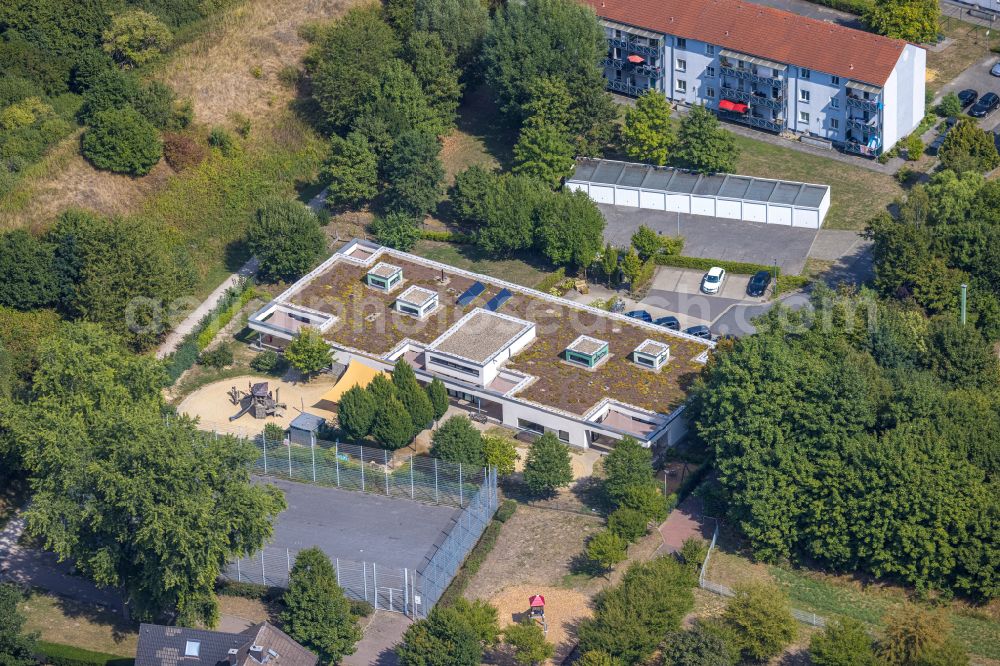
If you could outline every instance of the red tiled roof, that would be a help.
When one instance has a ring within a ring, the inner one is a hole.
[[[880,86],[885,84],[907,43],[903,40],[888,38],[764,6],[738,0],[582,0],[593,7],[598,16],[613,21],[685,38],[703,41],[736,51]]]

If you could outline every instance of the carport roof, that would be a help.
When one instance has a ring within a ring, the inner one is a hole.
[[[598,184],[682,194],[710,196],[808,208],[818,208],[829,191],[829,186],[788,181],[782,181],[728,174],[701,175],[672,168],[607,160],[579,159],[573,176],[567,182]]]

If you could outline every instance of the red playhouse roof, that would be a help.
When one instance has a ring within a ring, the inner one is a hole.
[[[725,110],[734,111],[740,113],[746,113],[749,108],[747,104],[743,103],[732,102],[724,99],[719,101],[719,108]]]
[[[641,56],[633,54],[628,56],[627,59],[629,62],[637,64],[644,62],[644,58]]]
[[[534,595],[529,598],[529,607],[545,606],[545,601],[544,596],[540,595]]]

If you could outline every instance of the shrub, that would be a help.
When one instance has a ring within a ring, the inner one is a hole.
[[[190,136],[183,134],[169,132],[163,135],[163,149],[164,157],[169,165],[177,171],[180,172],[198,165],[206,158],[207,152],[203,146]]]
[[[154,15],[140,9],[133,9],[113,17],[111,25],[104,33],[104,50],[125,68],[137,67],[147,63],[170,46],[172,39],[171,31]]]
[[[234,147],[234,139],[229,131],[220,127],[213,127],[208,134],[208,142],[210,146],[217,148],[225,155],[229,155]]]
[[[170,382],[173,383],[187,370],[193,366],[198,360],[200,351],[194,338],[189,334],[168,359],[166,363],[166,369]]]
[[[472,424],[471,420],[464,416],[453,416],[443,423],[432,435],[432,442],[431,455],[450,462],[481,467],[484,463],[482,435]]]
[[[816,666],[875,666],[877,662],[873,646],[873,642],[860,622],[852,618],[845,618],[827,624],[823,632],[813,635],[809,649],[811,662]]]
[[[420,237],[419,221],[415,217],[405,212],[395,211],[374,219],[370,226],[370,230],[380,244],[404,251],[410,251]]]
[[[255,290],[249,284],[245,283],[230,288],[212,311],[199,323],[196,340],[198,349],[205,349],[217,335],[233,318],[256,294]]]
[[[199,361],[202,364],[213,368],[220,369],[233,364],[234,360],[234,356],[232,346],[228,343],[223,343],[210,350],[202,352]]]
[[[945,117],[955,117],[960,115],[962,111],[962,105],[956,93],[950,92],[943,97],[937,109],[938,114]]]
[[[654,482],[630,485],[626,488],[620,502],[620,506],[633,509],[639,512],[649,521],[660,522],[665,519],[668,512],[667,502],[662,494],[658,485]]]
[[[37,645],[39,653],[48,666],[130,666],[134,665],[134,659],[92,651],[68,645],[39,641]]]
[[[532,492],[540,494],[553,494],[556,489],[568,485],[573,479],[569,448],[558,440],[554,434],[547,432],[532,443],[526,462],[523,476],[526,484]]]
[[[616,565],[626,559],[628,542],[616,533],[610,530],[604,530],[591,537],[586,545],[586,555],[589,560],[606,572],[610,572]]]
[[[722,621],[736,632],[737,644],[744,659],[750,661],[764,661],[779,654],[795,637],[796,625],[789,608],[787,597],[775,587],[756,583],[739,585],[735,589],[735,597],[728,603]]]
[[[736,661],[732,654],[732,650],[721,636],[704,630],[700,625],[691,630],[671,632],[666,636],[662,650],[663,666],[732,666]]]
[[[301,71],[294,65],[286,65],[279,70],[277,77],[279,82],[288,87],[294,88],[298,85],[302,77]]]
[[[515,500],[505,499],[500,505],[497,511],[495,518],[498,521],[502,523],[510,519],[514,514],[517,508],[517,503]]]
[[[905,141],[905,145],[907,154],[907,160],[912,161],[919,160],[924,150],[924,145],[920,135],[914,132],[907,137]]]
[[[982,173],[989,171],[1000,165],[1000,155],[997,151],[993,139],[993,135],[980,128],[973,120],[965,118],[958,121],[948,134],[941,146],[939,156],[942,167],[960,173],[971,171]]]
[[[286,432],[285,428],[275,423],[267,423],[264,428],[263,433],[265,439],[270,442],[282,442],[285,440]]]
[[[645,516],[641,512],[630,508],[624,507],[616,510],[608,517],[608,526],[611,531],[629,542],[635,542],[646,535],[648,523]]]
[[[246,116],[240,113],[231,113],[230,118],[233,123],[236,133],[244,139],[248,137],[251,131],[252,125],[251,120]]]
[[[689,566],[696,570],[700,568],[704,561],[708,553],[708,545],[704,540],[697,537],[690,537],[683,542],[679,555],[682,561]]]
[[[676,255],[668,255],[661,254],[654,257],[656,265],[705,270],[715,266],[723,267],[728,273],[734,274],[751,275],[761,270],[774,272],[774,266],[768,266],[753,263],[729,261],[724,260]]]
[[[250,367],[256,371],[271,374],[278,374],[282,373],[286,365],[282,356],[275,351],[271,350],[265,350],[253,358],[250,363]]]
[[[547,641],[541,626],[532,620],[528,619],[516,624],[508,626],[503,632],[504,642],[512,647],[514,651],[514,659],[517,664],[528,666],[541,663],[553,657],[555,652],[555,646]]]
[[[472,244],[476,241],[474,236],[457,232],[448,231],[426,230],[420,230],[420,239],[441,242],[446,242],[458,244]]]
[[[97,168],[133,175],[144,175],[149,173],[152,168],[161,159],[163,147],[155,127],[134,109],[127,107],[119,110],[109,110],[98,113],[93,119],[82,140],[82,154]]]
[[[374,607],[369,602],[355,599],[350,599],[349,601],[351,614],[356,618],[366,618],[370,616],[374,613]]]
[[[888,666],[908,666],[922,664],[937,666],[963,666],[969,662],[963,648],[950,636],[951,626],[946,616],[941,611],[933,611],[913,606],[896,609],[885,621],[884,635],[878,646],[878,654],[880,661]]]
[[[276,596],[280,596],[281,592],[281,588],[272,588],[265,585],[238,581],[224,580],[217,585],[216,592],[221,595],[238,597],[255,600],[264,600]]]

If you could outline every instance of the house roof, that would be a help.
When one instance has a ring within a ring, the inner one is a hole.
[[[325,423],[326,419],[321,416],[306,412],[302,412],[291,421],[290,427],[294,429],[315,432]]]
[[[135,666],[216,666],[220,665],[243,666],[315,666],[318,658],[271,624],[264,622],[253,626],[240,633],[231,633],[147,624],[141,624],[136,655]],[[251,654],[251,647],[261,647],[259,659]]]
[[[737,0],[584,0],[600,17],[616,22],[690,39],[698,40],[750,55],[757,56],[879,86],[886,83],[907,42],[876,35],[773,8]]]

